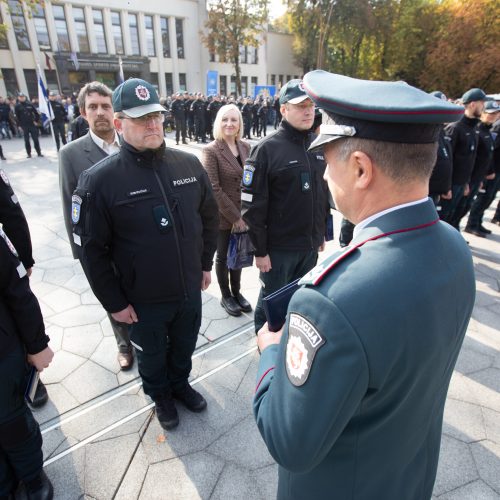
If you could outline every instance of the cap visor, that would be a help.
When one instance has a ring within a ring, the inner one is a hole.
[[[320,148],[326,144],[342,138],[345,138],[346,136],[335,135],[331,135],[319,134],[316,138],[311,144],[308,149],[308,151],[311,151],[316,150]]]
[[[145,105],[132,108],[122,111],[122,113],[129,117],[133,118],[137,118],[153,112],[164,112],[167,110],[163,106],[157,103]]]
[[[307,95],[305,94],[289,100],[286,102],[293,104],[298,104],[302,102],[307,99],[309,99],[311,98]]]

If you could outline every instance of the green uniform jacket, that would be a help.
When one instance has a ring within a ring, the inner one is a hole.
[[[281,344],[264,349],[260,361],[254,405],[254,412],[260,432],[270,452],[279,465],[278,499],[424,500],[431,497],[439,457],[443,412],[449,383],[472,311],[475,295],[474,273],[470,251],[458,232],[443,221],[428,225],[439,218],[432,202],[428,201],[393,211],[374,220],[358,233],[350,246],[383,233],[424,226],[418,229],[389,235],[366,243],[338,262],[317,285],[306,285],[295,293],[290,303]],[[339,255],[334,255],[309,274],[315,278]]]

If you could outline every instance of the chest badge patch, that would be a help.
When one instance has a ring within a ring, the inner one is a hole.
[[[290,316],[288,340],[286,350],[286,367],[287,375],[291,383],[297,387],[301,386],[307,381],[315,356],[317,352],[325,342],[324,338],[320,335],[316,328],[306,319],[302,316],[293,312]]]
[[[82,198],[76,195],[72,195],[72,199],[71,218],[74,225],[78,224],[80,217],[81,210]]]
[[[243,185],[247,187],[251,186],[255,169],[253,166],[249,165],[245,165],[242,180]]]

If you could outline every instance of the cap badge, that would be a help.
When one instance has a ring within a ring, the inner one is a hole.
[[[304,81],[300,81],[300,83],[298,85],[299,89],[303,92],[305,92],[305,88],[303,82]]]
[[[135,89],[136,96],[142,101],[146,101],[150,99],[150,93],[148,89],[142,85],[138,85]]]

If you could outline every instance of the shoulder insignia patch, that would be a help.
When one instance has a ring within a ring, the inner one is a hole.
[[[288,339],[286,349],[286,369],[287,375],[291,383],[297,387],[301,386],[307,381],[315,356],[317,352],[325,342],[324,338],[320,334],[314,326],[306,319],[302,316],[296,313],[291,313],[289,322],[288,335]]]
[[[82,201],[81,197],[77,195],[73,195],[72,198],[71,218],[74,225],[78,224],[80,217]]]
[[[329,272],[333,268],[342,260],[356,250],[358,246],[347,246],[337,253],[326,259],[315,267],[300,279],[299,285],[315,285],[319,284],[322,280]]]
[[[10,185],[10,182],[7,175],[2,168],[1,170],[0,168],[0,177],[2,180],[7,186]]]
[[[256,168],[250,165],[245,165],[243,173],[242,181],[243,185],[247,187],[251,186],[255,169]]]

